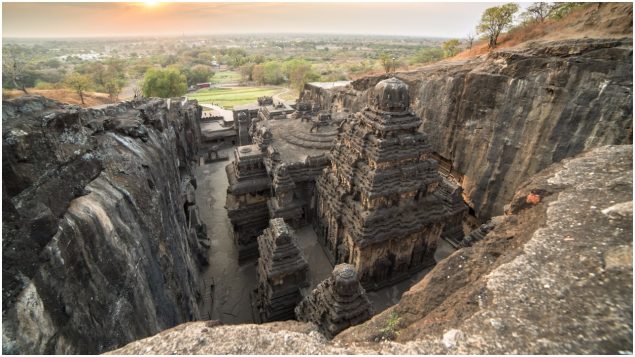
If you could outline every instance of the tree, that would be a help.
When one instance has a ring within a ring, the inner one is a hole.
[[[113,78],[109,80],[104,84],[104,88],[109,95],[109,97],[112,103],[114,103],[118,100],[118,96],[121,92],[122,86],[123,88],[122,82],[114,78]]]
[[[527,8],[525,12],[522,15],[526,22],[544,22],[548,18],[554,7],[554,5],[544,2],[535,2]]]
[[[472,33],[468,33],[466,36],[466,41],[468,48],[468,49],[472,49],[473,45],[473,44],[475,37]]]
[[[551,9],[549,13],[549,17],[558,20],[562,19],[564,16],[576,8],[586,4],[581,2],[559,2],[553,4]]]
[[[459,51],[460,41],[457,39],[452,39],[442,43],[444,53],[444,57],[451,57],[455,56],[458,52]]]
[[[282,65],[278,62],[272,61],[264,63],[263,73],[264,79],[264,84],[271,84],[276,85],[280,84],[284,81],[283,70]]]
[[[395,58],[390,56],[387,52],[382,52],[379,57],[379,60],[386,73],[388,73],[395,70]]]
[[[254,64],[252,63],[248,63],[242,66],[241,66],[239,71],[241,76],[241,82],[244,83],[248,82],[253,80],[252,74],[254,66]]]
[[[143,94],[147,97],[157,97],[166,98],[183,95],[187,89],[187,78],[177,69],[173,67],[168,67],[170,68],[162,69],[151,68],[145,73],[143,84]]]
[[[418,51],[415,55],[412,61],[414,63],[427,63],[437,61],[443,58],[444,53],[442,49],[435,47],[427,47],[429,48],[424,48]]]
[[[294,59],[285,63],[286,67],[286,71],[289,81],[291,87],[296,90],[300,93],[304,87],[305,84],[312,80],[316,80],[317,76],[312,70],[312,65],[308,62],[304,60]]]
[[[92,80],[89,76],[76,73],[71,73],[65,80],[65,85],[70,88],[74,90],[79,96],[82,104],[85,104],[84,99],[84,93],[91,88],[93,84]]]
[[[25,84],[25,78],[27,70],[27,66],[28,62],[24,53],[18,47],[8,46],[3,49],[3,71],[13,84],[15,88],[22,90],[26,94],[28,94]]]
[[[211,66],[198,64],[194,66],[186,73],[187,81],[188,85],[195,85],[193,84],[208,82],[214,74],[214,70]]]
[[[496,7],[492,7],[485,10],[477,27],[477,32],[487,35],[489,48],[492,48],[496,47],[498,38],[502,31],[512,25],[514,15],[519,9],[518,5],[514,3],[510,3]]]
[[[264,65],[262,64],[258,64],[253,66],[252,71],[252,80],[258,84],[264,84]]]

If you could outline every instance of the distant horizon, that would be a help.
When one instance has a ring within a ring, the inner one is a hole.
[[[421,2],[399,3],[288,3],[176,3],[147,1],[135,3],[7,3],[3,3],[2,39],[34,39],[38,40],[57,39],[133,38],[144,37],[160,38],[165,37],[225,36],[258,34],[283,35],[378,36],[442,39],[453,38],[463,38],[468,34],[474,34],[479,19],[485,9],[502,3],[433,3]]]
[[[182,37],[186,38],[201,37],[244,36],[329,36],[360,37],[383,37],[398,38],[402,37],[407,38],[434,39],[449,39],[454,37],[427,36],[421,35],[401,35],[381,34],[337,33],[316,33],[300,32],[294,33],[290,32],[286,33],[275,32],[267,33],[268,32],[248,33],[216,33],[182,34],[148,35],[102,35],[86,36],[64,37],[45,36],[39,37],[25,37],[15,36],[9,37],[3,36],[2,40],[13,40],[17,39],[24,40],[70,40],[93,39],[113,39],[156,38],[175,38]]]

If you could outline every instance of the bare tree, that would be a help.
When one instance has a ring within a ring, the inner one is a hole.
[[[3,60],[3,70],[11,80],[16,88],[21,89],[25,94],[29,94],[28,93],[25,87],[24,78],[26,73],[26,69],[28,62],[25,55],[17,49],[12,47],[7,47],[9,48],[4,49]]]
[[[475,40],[475,35],[471,33],[468,33],[466,36],[466,42],[468,49],[472,49],[474,40]]]
[[[132,89],[134,97],[134,99],[139,99],[143,98],[142,88],[141,88],[137,85],[135,85]]]

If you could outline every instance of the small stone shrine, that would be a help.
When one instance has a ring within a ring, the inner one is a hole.
[[[261,322],[288,320],[294,319],[294,308],[303,299],[299,289],[308,286],[308,264],[302,255],[297,245],[296,238],[287,224],[280,218],[270,219],[270,225],[258,239],[260,257],[258,261],[258,285],[255,302],[255,317]]]
[[[296,316],[299,321],[314,322],[325,336],[332,338],[340,332],[351,326],[357,325],[371,318],[373,314],[372,308],[364,290],[359,281],[354,267],[349,264],[340,264],[335,267],[330,277],[319,284],[295,309]]]

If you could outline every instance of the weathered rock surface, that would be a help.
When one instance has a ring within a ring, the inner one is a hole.
[[[329,342],[317,332],[314,325],[291,322],[260,325],[220,326],[210,327],[201,322],[186,324],[141,341],[137,341],[111,353],[120,354],[165,354],[174,353],[219,354],[232,353],[257,354],[389,354],[566,354],[614,354],[632,351],[632,145],[602,147],[551,166],[527,182],[514,196],[507,215],[483,240],[460,250],[438,264],[425,278],[402,297],[400,303],[363,324],[345,330]],[[398,316],[397,341],[372,342],[393,316]],[[527,195],[541,191],[539,203],[527,203]]]
[[[86,109],[62,104],[40,97],[27,96],[3,102],[3,353],[99,353],[198,317],[196,253],[201,253],[195,231],[189,230],[186,209],[191,208],[192,164],[198,145],[200,108],[194,103],[153,99],[145,102],[125,102],[102,109]]]
[[[396,73],[396,77],[407,83],[410,90],[411,108],[423,121],[420,130],[428,135],[431,148],[442,156],[452,161],[453,169],[464,175],[462,185],[468,203],[483,221],[503,213],[502,207],[509,201],[520,184],[529,177],[553,163],[598,146],[632,143],[632,85],[633,68],[632,45],[632,4],[612,4],[601,9],[621,12],[625,17],[612,22],[630,21],[630,30],[620,39],[584,39],[530,42],[521,47],[497,50],[470,60],[440,62],[411,72]],[[388,76],[384,75],[359,79],[348,86],[318,93],[304,93],[303,97],[321,96],[319,102],[335,111],[348,109],[352,112],[360,111],[369,102],[368,95],[376,84]]]
[[[467,248],[460,249],[441,262],[420,282],[403,295],[400,302],[366,323],[345,331],[335,339],[347,344],[372,339],[394,314],[400,317],[397,341],[419,341],[428,347],[428,353],[531,354],[614,354],[632,350],[632,234],[632,206],[624,204],[632,201],[632,145],[602,147],[552,166],[533,177],[515,194],[506,216],[484,239]],[[527,197],[537,193],[541,196],[539,203],[529,203]]]

